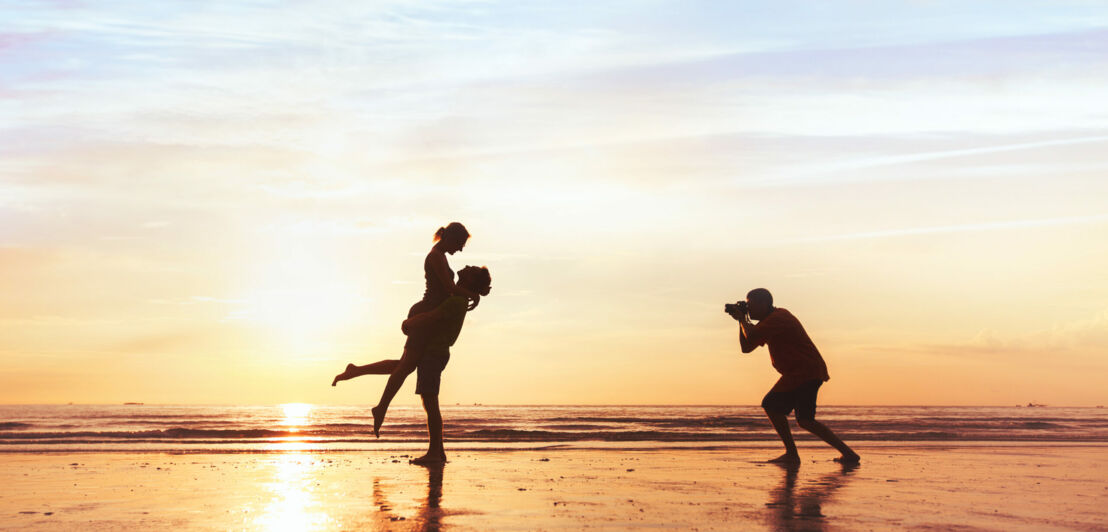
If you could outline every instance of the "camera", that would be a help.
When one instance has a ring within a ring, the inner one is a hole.
[[[742,316],[748,314],[748,307],[746,301],[740,300],[735,303],[731,303],[725,304],[724,308],[726,313],[730,315],[737,315]]]

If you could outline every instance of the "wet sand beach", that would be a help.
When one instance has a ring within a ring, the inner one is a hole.
[[[425,468],[407,464],[409,453],[399,451],[169,454],[165,453],[5,453],[0,463],[0,528],[35,530],[189,529],[194,530],[548,530],[661,528],[685,530],[1105,530],[1108,517],[1108,447],[1102,445],[906,445],[858,447],[865,461],[855,468],[833,463],[834,452],[820,447],[802,447],[803,463],[795,469],[757,462],[778,452],[774,447],[632,450],[594,449],[551,449],[455,452],[444,468]]]

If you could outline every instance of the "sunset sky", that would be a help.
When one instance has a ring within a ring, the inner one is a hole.
[[[407,2],[54,2],[0,5],[0,403],[374,403],[385,379],[370,376],[332,388],[329,381],[348,363],[398,357],[404,340],[398,324],[423,291],[422,262],[438,226],[461,220],[474,236],[451,266],[488,265],[494,290],[469,317],[444,378],[443,404],[757,404],[776,378],[764,349],[742,356],[736,326],[721,307],[762,286],[803,322],[827,361],[832,379],[821,391],[822,404],[1108,404],[1108,5],[1098,2]],[[397,401],[414,405],[410,382]]]

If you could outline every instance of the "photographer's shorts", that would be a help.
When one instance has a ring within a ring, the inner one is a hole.
[[[788,415],[791,411],[796,410],[796,420],[813,420],[816,412],[816,401],[818,390],[824,381],[814,380],[805,383],[793,390],[785,392],[768,392],[761,403],[765,410],[784,415]]]
[[[417,367],[417,380],[415,393],[419,395],[429,395],[438,396],[441,382],[441,375],[449,360],[449,351],[442,352],[427,352],[420,361]]]

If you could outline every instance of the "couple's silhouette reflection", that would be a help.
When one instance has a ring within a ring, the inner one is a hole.
[[[433,531],[441,530],[444,513],[440,505],[442,496],[442,489],[444,470],[443,464],[421,466],[428,472],[427,495],[420,505],[418,513],[413,517],[409,518],[396,513],[388,499],[385,487],[380,476],[373,480],[373,502],[378,508],[376,515],[376,530],[400,530]]]
[[[822,509],[823,504],[830,500],[834,493],[847,483],[853,471],[860,466],[856,463],[843,463],[840,470],[823,475],[807,484],[798,492],[796,488],[800,464],[777,464],[785,472],[782,484],[771,492],[771,500],[765,506],[771,510],[770,522],[774,530],[790,530],[821,531],[828,524]]]
[[[831,499],[835,492],[847,484],[852,474],[860,466],[855,463],[841,464],[840,469],[821,476],[797,489],[800,466],[796,464],[774,464],[782,469],[784,475],[781,485],[770,492],[771,501],[765,504],[770,511],[768,520],[773,530],[785,530],[822,531],[829,523],[822,506]],[[378,509],[374,521],[378,530],[402,530],[435,531],[443,528],[442,520],[447,513],[441,506],[443,487],[444,465],[423,466],[428,475],[426,497],[421,503],[416,516],[409,517],[398,514],[389,500],[386,487],[381,476],[373,480],[373,503]]]

